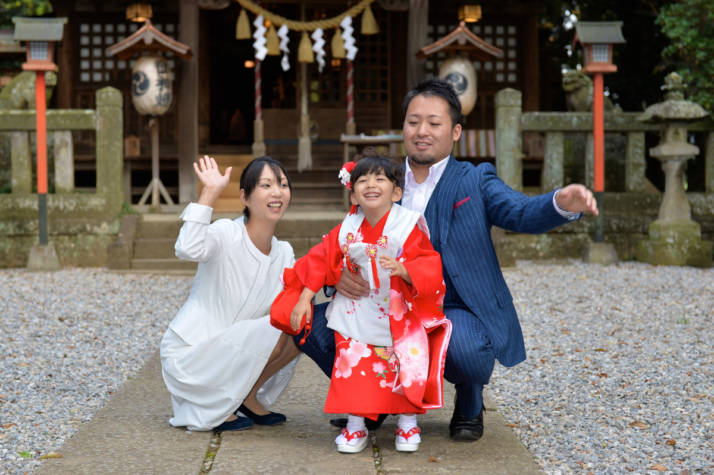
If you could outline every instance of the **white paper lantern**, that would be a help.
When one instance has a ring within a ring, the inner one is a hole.
[[[459,57],[455,57],[446,60],[441,66],[439,72],[439,77],[445,80],[451,84],[460,100],[462,109],[462,115],[465,116],[471,112],[476,102],[477,94],[477,81],[476,72],[471,62],[467,59]]]
[[[172,88],[170,66],[167,60],[160,56],[142,56],[136,62],[132,72],[132,101],[139,114],[156,116],[163,115],[170,107],[172,100]]]

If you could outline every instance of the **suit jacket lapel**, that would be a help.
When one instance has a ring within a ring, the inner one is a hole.
[[[425,217],[429,226],[432,236],[438,236],[438,251],[441,252],[441,247],[446,244],[448,236],[449,226],[451,219],[452,207],[456,191],[456,185],[460,167],[458,162],[450,155],[445,169],[435,189],[430,198],[425,211]]]

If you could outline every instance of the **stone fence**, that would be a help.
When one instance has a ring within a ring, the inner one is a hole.
[[[47,110],[47,130],[54,138],[54,178],[55,192],[48,194],[48,226],[50,242],[54,244],[61,264],[69,266],[102,266],[106,264],[108,246],[114,239],[119,229],[119,214],[122,208],[123,121],[121,92],[113,88],[107,87],[96,92],[96,110]],[[25,267],[30,248],[38,242],[38,201],[33,189],[33,155],[30,134],[36,127],[35,110],[0,110],[0,132],[11,136],[11,192],[0,194],[0,267]],[[96,189],[95,193],[81,192],[74,189],[74,179],[72,130],[94,130],[96,134]]]
[[[499,176],[514,189],[523,190],[522,176],[523,168],[522,138],[524,133],[544,134],[544,154],[541,182],[541,191],[550,191],[566,184],[565,164],[572,163],[585,168],[580,171],[586,185],[592,188],[593,151],[592,142],[592,113],[534,112],[522,112],[521,92],[513,89],[503,89],[496,94],[496,166]],[[605,240],[613,243],[621,259],[633,259],[638,241],[648,237],[648,224],[657,218],[662,195],[646,178],[646,155],[645,134],[659,134],[659,127],[636,120],[642,113],[619,112],[605,114],[604,122],[606,137],[606,191],[600,204],[604,220]],[[497,235],[499,256],[506,261],[518,258],[570,257],[581,256],[589,239],[593,236],[594,218],[586,217],[578,222],[564,226],[544,235],[534,236]],[[688,129],[691,133],[704,134],[705,147],[700,152],[705,161],[704,191],[686,193],[692,208],[692,218],[702,225],[702,236],[710,240],[714,234],[714,121],[708,119],[690,124]],[[572,147],[566,146],[568,134],[585,136],[584,157],[572,157]],[[624,167],[619,176],[624,176],[622,189],[613,190],[607,182],[614,166]],[[618,163],[608,162],[607,153],[614,148],[607,146],[618,137],[622,138],[615,148],[624,158]]]

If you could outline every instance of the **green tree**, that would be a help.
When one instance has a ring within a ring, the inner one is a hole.
[[[0,27],[13,27],[12,16],[43,16],[52,12],[52,6],[50,0],[0,0]]]
[[[663,49],[662,54],[667,66],[671,67],[679,73],[688,86],[688,98],[698,103],[710,111],[714,111],[714,2],[710,0],[680,0],[679,2],[670,4],[661,8],[656,21],[671,43]]]

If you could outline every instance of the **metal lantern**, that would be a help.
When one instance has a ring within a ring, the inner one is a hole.
[[[467,58],[459,57],[453,57],[443,62],[439,71],[439,77],[449,82],[454,89],[460,101],[463,115],[466,116],[472,111],[475,105],[477,96],[477,78],[475,69],[472,63]]]
[[[167,60],[161,56],[152,55],[139,57],[132,71],[132,101],[137,111],[142,115],[162,116],[169,108],[173,98],[170,66]]]

